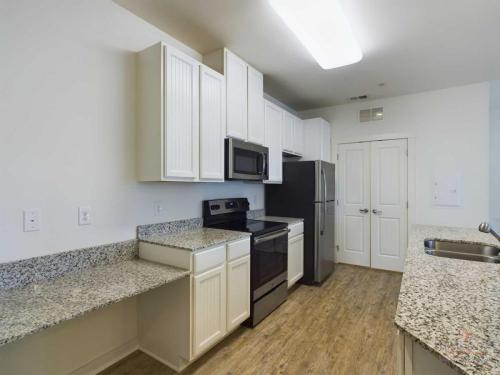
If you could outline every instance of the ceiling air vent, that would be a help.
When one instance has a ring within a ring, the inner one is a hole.
[[[364,109],[359,111],[359,121],[362,122],[367,122],[374,121],[383,120],[383,107],[376,107],[378,108]]]
[[[350,101],[364,100],[368,99],[368,97],[365,93],[365,95],[355,96],[348,98],[349,102]]]

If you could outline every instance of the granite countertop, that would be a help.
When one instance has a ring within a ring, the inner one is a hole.
[[[28,335],[80,316],[86,313],[161,286],[173,281],[189,275],[189,271],[136,259],[86,269],[80,272],[72,272],[58,278],[28,285],[23,287],[7,289],[0,289],[0,346],[20,339]]]
[[[261,216],[254,219],[256,220],[260,220],[271,221],[287,223],[287,224],[292,225],[298,223],[303,222],[303,219],[301,218],[280,217],[278,217],[280,216]]]
[[[418,225],[413,227],[410,238],[395,320],[396,326],[418,342],[425,348],[437,354],[452,367],[465,374],[500,374],[500,264],[495,264],[439,257],[425,254],[423,242],[427,238],[431,238],[473,242],[498,246],[498,242],[492,235],[480,233],[477,229],[468,229]]]
[[[251,237],[250,233],[208,228],[199,228],[173,233],[153,233],[139,237],[139,240],[148,243],[194,251],[214,246],[241,239]]]

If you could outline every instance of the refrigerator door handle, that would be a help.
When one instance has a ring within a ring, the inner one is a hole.
[[[323,179],[324,195],[324,200],[325,202],[328,201],[327,192],[327,186],[326,177],[323,168],[321,168],[321,178]]]
[[[323,217],[321,233],[323,235],[325,231],[326,223],[326,210],[327,204],[325,203],[323,203]]]
[[[323,230],[322,213],[320,212],[319,211],[317,216],[318,218],[318,225],[319,223],[318,227],[320,237],[322,234],[323,236]],[[319,242],[319,237],[318,240]]]

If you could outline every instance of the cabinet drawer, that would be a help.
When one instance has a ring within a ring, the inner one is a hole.
[[[227,254],[227,260],[230,261],[241,257],[250,253],[250,238],[245,238],[245,239],[234,242],[232,242],[227,245],[228,249]]]
[[[301,223],[297,223],[290,225],[289,226],[290,231],[289,233],[289,237],[287,238],[291,238],[297,235],[302,234],[304,230],[303,227],[303,222],[299,222]]]
[[[208,270],[224,263],[225,261],[225,245],[222,245],[193,255],[193,273],[199,273]]]

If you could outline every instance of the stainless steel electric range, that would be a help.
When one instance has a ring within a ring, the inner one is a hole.
[[[250,204],[246,198],[227,199],[211,200],[203,201],[203,212],[204,226],[214,228],[246,232],[251,233],[251,302],[251,317],[243,324],[253,327],[261,321],[287,299],[287,267],[288,245],[288,231],[287,224],[269,221],[247,219],[247,213]]]

